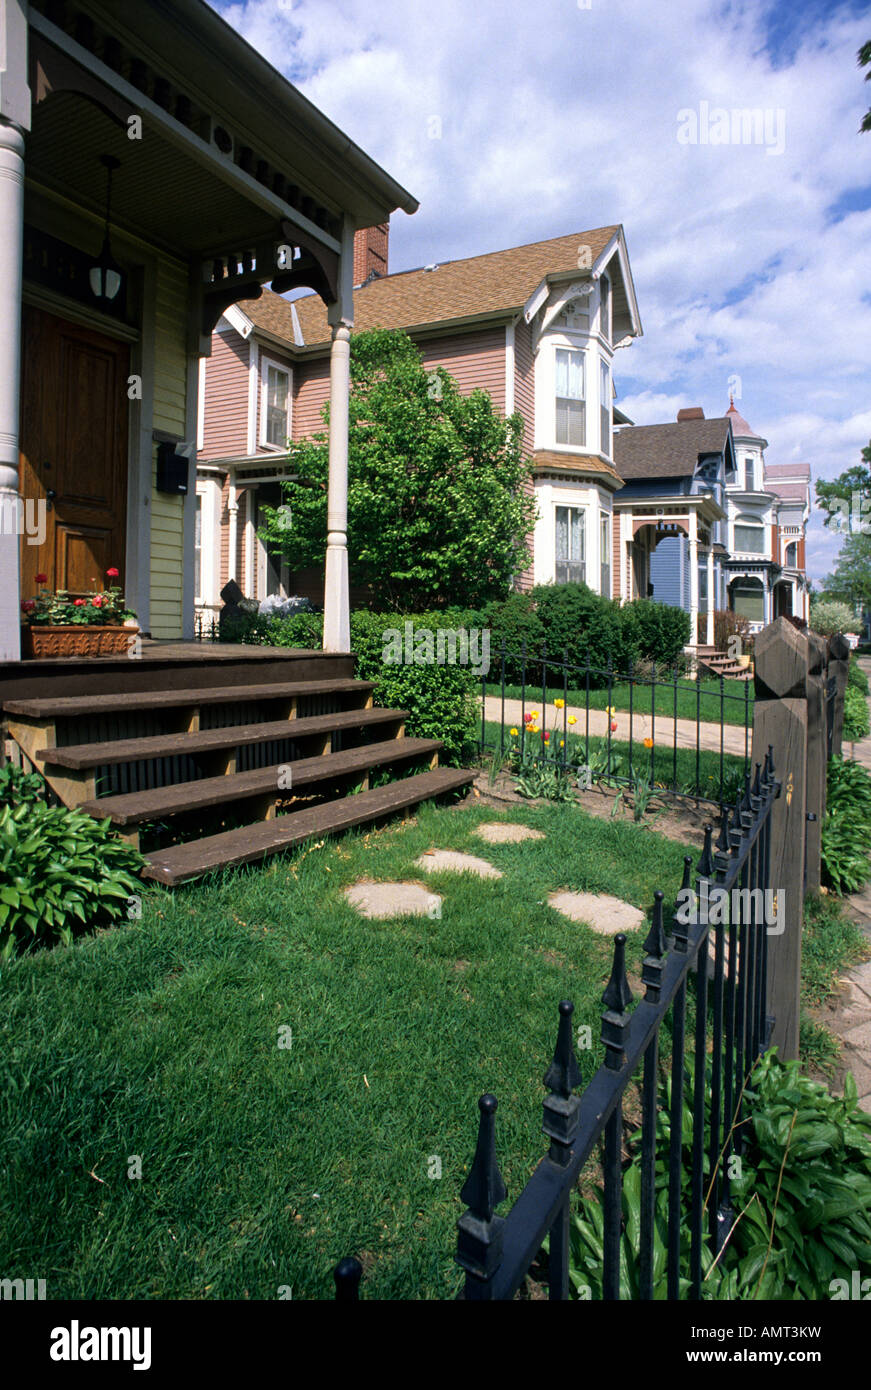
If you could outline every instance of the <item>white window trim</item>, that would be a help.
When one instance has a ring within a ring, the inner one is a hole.
[[[218,574],[220,538],[219,514],[221,494],[220,481],[215,478],[199,478],[196,484],[196,495],[201,498],[201,583],[202,593],[195,595],[196,606],[213,606],[219,603],[217,579]]]
[[[550,448],[572,452],[587,453],[592,452],[589,446],[590,428],[590,391],[589,354],[586,345],[555,339],[552,351],[549,355],[551,372],[550,388]],[[558,350],[578,354],[582,357],[583,385],[584,394],[582,398],[584,405],[585,443],[578,445],[558,442],[556,438],[557,407],[556,384],[556,358]]]
[[[276,359],[260,356],[260,409],[258,439],[259,447],[273,453],[285,454],[287,445],[277,446],[266,440],[268,389],[268,377],[269,367],[281,372],[286,376],[288,385],[287,396],[287,436],[290,437],[292,416],[292,395],[293,375],[291,366]]]

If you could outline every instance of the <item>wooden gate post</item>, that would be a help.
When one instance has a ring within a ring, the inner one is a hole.
[[[770,1042],[778,1047],[781,1060],[798,1058],[799,1038],[801,945],[805,850],[807,753],[807,695],[808,639],[782,616],[761,631],[755,642],[755,699],[751,761],[762,764],[769,746],[773,748],[774,772],[782,791],[772,807],[769,840],[770,847],[768,885],[778,895],[779,934],[768,932],[768,997],[765,1011],[775,1019]]]
[[[849,662],[851,647],[844,634],[836,634],[829,639],[829,675],[834,677],[836,682],[832,752],[832,757],[840,757],[842,753],[845,690],[847,686]]]
[[[826,639],[815,633],[808,632],[807,725],[806,860],[805,875],[806,893],[819,894],[820,885],[821,827],[825,810],[827,755],[826,712],[826,672],[828,649]]]

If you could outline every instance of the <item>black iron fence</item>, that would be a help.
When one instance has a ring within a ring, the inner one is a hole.
[[[602,1298],[620,1299],[623,1177],[622,1142],[624,1096],[637,1071],[641,1069],[640,1214],[637,1265],[638,1297],[653,1299],[655,1246],[666,1246],[665,1291],[667,1299],[700,1299],[705,1275],[722,1250],[736,1219],[731,1198],[732,1159],[744,1149],[743,1113],[748,1076],[768,1043],[775,1020],[767,1014],[768,938],[777,897],[770,884],[771,810],[780,791],[770,750],[731,808],[722,808],[717,843],[708,825],[694,889],[691,858],[687,856],[670,937],[665,934],[662,891],[657,890],[642,970],[643,997],[635,1007],[625,971],[625,935],[617,935],[600,1025],[605,1060],[581,1095],[574,1094],[580,1078],[574,1047],[572,1002],[561,1002],[555,1052],[544,1078],[543,1129],[551,1144],[505,1218],[495,1212],[507,1196],[496,1155],[496,1096],[482,1095],[475,1158],[460,1197],[468,1208],[458,1222],[457,1261],[466,1274],[461,1296],[470,1300],[508,1300],[516,1294],[547,1241],[546,1280],[551,1300],[570,1297],[570,1233],[579,1175],[602,1140]],[[671,1046],[667,1144],[659,1134],[661,1032],[669,1014]],[[346,1258],[335,1270],[337,1298],[356,1299],[361,1271],[358,1261]],[[657,1169],[668,1173],[664,1216],[657,1207]],[[691,1151],[688,1166],[684,1154],[684,1107],[690,1109]],[[688,1017],[691,992],[695,1001],[694,1020]]]
[[[549,655],[545,647],[535,656],[522,644],[520,651],[509,650],[503,641],[481,683],[480,751],[520,769],[530,763],[549,762],[567,774],[585,767],[594,780],[633,786],[643,779],[659,793],[690,796],[719,803],[732,800],[749,772],[753,713],[752,680],[744,680],[739,694],[722,677],[688,680],[675,668],[648,663],[631,665],[624,672],[586,662],[570,663],[567,654]]]

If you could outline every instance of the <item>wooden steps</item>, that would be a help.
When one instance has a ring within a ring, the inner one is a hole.
[[[169,885],[176,885],[220,868],[247,864],[301,844],[309,839],[338,833],[360,825],[374,822],[433,798],[466,787],[474,780],[474,772],[462,769],[440,768],[386,786],[314,808],[279,817],[274,820],[156,851],[149,855],[144,877]]]
[[[468,786],[473,773],[438,767],[440,739],[404,737],[408,711],[373,707],[374,682],[353,679],[353,657],[314,652],[235,647],[186,651],[182,643],[168,651],[156,643],[148,659],[20,663],[0,669],[0,694],[10,756],[20,767],[41,770],[53,794],[67,805],[104,820],[134,846],[142,833],[148,835],[145,876],[167,884],[181,883],[221,867],[252,862],[306,840],[383,819],[432,797]],[[368,779],[377,769],[394,780],[373,790]]]
[[[344,679],[333,680],[289,681],[246,685],[242,690],[237,686],[226,686],[205,690],[195,688],[170,691],[138,692],[122,692],[110,695],[51,697],[9,700],[3,704],[7,714],[25,716],[36,719],[71,718],[80,715],[108,714],[237,703],[243,695],[246,701],[296,700],[308,696],[320,694],[370,693],[375,683]]]
[[[234,803],[245,798],[263,796],[276,800],[287,800],[302,789],[321,782],[366,773],[377,767],[412,758],[437,755],[442,745],[440,740],[407,738],[370,744],[339,753],[296,760],[288,765],[280,764],[236,774],[232,777],[232,795]],[[173,815],[227,804],[228,780],[226,775],[125,795],[110,796],[81,803],[80,809],[98,818],[109,817],[114,827],[123,827]]]
[[[752,669],[741,665],[728,654],[711,647],[698,647],[695,654],[700,670],[716,677],[722,676],[727,679],[747,680],[752,678]]]
[[[164,734],[148,737],[45,748],[36,752],[37,761],[77,770],[187,754],[203,754],[280,740],[299,740],[344,729],[358,729],[385,723],[403,725],[408,711],[369,708],[307,718],[278,720],[253,725],[229,726],[190,733]]]

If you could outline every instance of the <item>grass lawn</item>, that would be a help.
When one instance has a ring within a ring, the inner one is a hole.
[[[723,722],[741,726],[752,724],[754,693],[753,682],[723,679],[722,715],[719,680],[693,681],[677,680],[677,718],[713,723]],[[629,711],[631,688],[633,710],[641,715],[650,713],[653,698],[656,714],[672,718],[675,714],[675,695],[674,684],[669,677],[669,684],[652,686],[649,682],[620,682],[613,685],[610,698],[607,689],[590,689],[589,704],[590,709],[604,710],[610,705],[618,711]],[[565,698],[568,705],[586,708],[587,694],[585,689],[563,689],[562,683],[548,685],[546,702],[542,700],[541,683],[535,684],[534,673],[526,687],[526,700],[528,708],[535,708],[556,698]],[[523,693],[521,685],[505,685],[505,698],[522,699]],[[501,684],[487,683],[486,694],[497,697],[501,696]]]
[[[541,1126],[542,1077],[553,1051],[559,999],[575,1000],[575,1024],[590,1024],[596,1040],[613,945],[584,926],[567,922],[545,904],[548,891],[562,887],[614,893],[649,912],[656,886],[671,904],[680,882],[684,847],[633,824],[601,822],[567,806],[523,806],[509,817],[545,830],[543,841],[494,846],[473,835],[475,825],[500,816],[473,803],[460,809],[424,807],[414,821],[313,846],[259,867],[171,893],[160,889],[145,894],[141,920],[7,965],[0,979],[0,1203],[0,1269],[5,1277],[45,1277],[49,1299],[277,1298],[283,1285],[302,1299],[331,1297],[333,1265],[346,1253],[364,1259],[366,1298],[451,1297],[460,1279],[452,1260],[460,1187],[473,1152],[479,1093],[492,1089],[499,1096],[498,1151],[511,1202],[545,1149]],[[341,898],[344,886],[364,877],[424,880],[444,896],[442,917],[365,921]],[[504,872],[500,881],[420,873],[414,858],[436,845],[482,854]],[[585,1082],[602,1059],[599,1045],[578,1055]],[[630,971],[639,973],[644,930],[629,938]],[[282,1027],[292,1028],[292,1048],[277,1046]],[[442,1179],[429,1178],[434,1156],[441,1160]]]
[[[700,750],[698,757],[698,783],[696,777],[696,749],[677,749],[676,754],[670,744],[646,750],[641,741],[634,741],[631,750],[635,774],[650,778],[653,782],[672,789],[675,776],[679,791],[714,801],[720,801],[720,752]],[[733,801],[739,781],[742,791],[745,766],[743,758],[724,753],[722,766],[724,801]],[[575,733],[570,736],[570,757],[576,762],[603,750],[607,753],[607,738],[590,736],[588,750],[580,720]],[[629,743],[611,739],[611,755],[622,759],[615,773],[622,778],[628,776],[630,749]],[[485,725],[486,749],[496,753],[497,759],[502,755],[500,724],[488,721]],[[526,750],[530,756],[540,752],[540,739],[533,735],[527,735]],[[510,750],[512,742],[506,725],[504,741],[505,754]],[[561,731],[555,737],[558,744]]]

